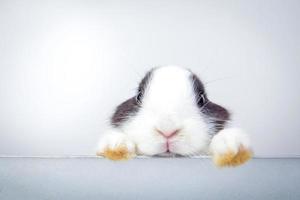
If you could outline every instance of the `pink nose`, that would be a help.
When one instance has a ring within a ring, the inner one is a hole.
[[[164,132],[159,130],[157,130],[157,132],[166,138],[170,138],[174,136],[178,133],[179,130],[172,131],[168,132]]]

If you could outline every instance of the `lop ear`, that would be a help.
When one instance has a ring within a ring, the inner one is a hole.
[[[230,119],[230,114],[228,110],[221,106],[217,104],[210,101],[209,101],[203,109],[203,113],[209,117],[214,119],[218,119],[222,121],[226,121]]]
[[[143,97],[147,87],[149,83],[153,73],[154,68],[149,71],[146,74],[139,84],[137,94],[133,97],[125,101],[118,106],[115,111],[111,118],[110,122],[113,127],[118,127],[124,123],[131,117],[137,114],[141,106]]]
[[[130,117],[134,116],[138,111],[140,107],[138,103],[137,102],[135,97],[133,97],[129,99],[120,104],[116,109],[112,117],[111,118],[111,125],[114,127],[118,127],[126,121]]]
[[[217,132],[223,129],[226,123],[230,118],[230,115],[228,111],[223,107],[210,101],[207,96],[203,83],[200,80],[195,74],[191,72],[192,73],[190,77],[195,95],[197,104],[200,111],[202,113],[206,116],[208,120],[213,122],[215,129],[216,133]]]
[[[220,131],[220,130],[224,129],[225,126],[228,120],[229,122],[230,118],[230,114],[228,110],[223,107],[219,105],[209,101],[205,105],[201,110],[202,113],[206,116],[209,121],[213,122],[212,125],[213,123],[216,132]]]

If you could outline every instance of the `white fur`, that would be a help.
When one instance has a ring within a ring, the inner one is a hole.
[[[227,129],[221,130],[220,132],[213,137],[210,146],[210,152],[213,154],[217,154],[221,155],[229,152],[229,151],[234,153],[235,154],[238,152],[240,147],[242,146],[247,149],[250,149],[250,141],[248,135],[244,133],[241,129],[235,128],[229,128]]]
[[[191,72],[183,68],[172,66],[166,66],[154,70],[153,74],[143,98],[141,107],[136,116],[131,116],[120,128],[111,128],[106,135],[102,139],[99,144],[98,148],[101,152],[107,146],[112,147],[120,143],[129,145],[131,150],[134,143],[138,154],[143,155],[154,155],[166,153],[166,139],[162,135],[158,133],[157,129],[164,132],[171,132],[176,130],[180,130],[175,136],[169,139],[169,150],[173,153],[184,155],[197,155],[208,152],[208,148],[211,138],[209,134],[210,125],[205,122],[196,104],[195,95],[190,78]],[[246,139],[235,131],[225,130],[220,136],[216,137],[213,147],[213,151],[223,151],[221,141],[226,140],[229,146],[236,150],[239,143],[244,143],[248,144]],[[233,142],[237,139],[237,143]]]
[[[127,147],[128,152],[132,154],[136,153],[135,152],[135,144],[129,139],[127,135],[123,133],[119,130],[115,129],[112,128],[107,131],[100,140],[98,144],[98,153],[103,153],[107,148],[110,149],[118,148],[119,146],[123,146]]]

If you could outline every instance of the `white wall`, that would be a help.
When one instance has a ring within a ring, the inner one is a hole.
[[[147,70],[153,66],[168,64],[174,64],[188,67],[197,73],[207,85],[208,93],[211,99],[231,109],[236,122],[251,134],[256,155],[300,155],[300,127],[299,122],[300,82],[299,78],[300,50],[300,1],[220,1],[176,1],[172,0],[164,1],[123,1],[1,1],[0,3],[0,155],[44,155],[93,154],[97,140],[114,107],[134,93],[137,83]]]

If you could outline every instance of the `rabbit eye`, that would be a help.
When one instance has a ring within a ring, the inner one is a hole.
[[[142,94],[143,93],[139,92],[136,97],[136,99],[137,103],[141,103],[142,95]]]
[[[201,94],[198,99],[197,104],[201,106],[203,106],[206,102],[206,100],[204,94]]]

